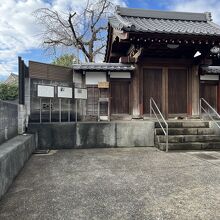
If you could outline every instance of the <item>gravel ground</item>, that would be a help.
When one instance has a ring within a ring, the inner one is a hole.
[[[0,201],[0,220],[30,220],[34,219],[38,220],[101,219],[105,220],[110,219],[144,219],[148,220],[163,219],[200,219],[209,220],[220,219],[220,152],[211,151],[207,152],[202,151],[196,152],[178,152],[166,153],[158,151],[154,148],[114,148],[110,149],[68,150],[51,151],[48,155],[33,155],[15,180],[10,189]]]

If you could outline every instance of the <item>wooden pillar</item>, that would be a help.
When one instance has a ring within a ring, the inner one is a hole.
[[[192,68],[188,68],[187,71],[187,115],[190,116],[192,115]]]
[[[168,68],[166,67],[164,67],[162,71],[162,114],[166,117],[164,118],[168,119]]]
[[[141,113],[140,108],[140,69],[138,65],[136,63],[135,65],[135,69],[132,75],[131,90],[131,113],[134,118],[140,117]]]
[[[192,115],[199,115],[199,105],[200,93],[200,89],[199,91],[200,84],[198,70],[198,66],[192,66],[192,71],[191,69],[192,75],[191,74],[192,84],[192,91],[191,89],[192,93],[191,93],[192,95]]]
[[[218,89],[217,93],[218,91],[217,96],[217,110],[219,114],[220,112],[220,81],[219,79],[218,85]]]

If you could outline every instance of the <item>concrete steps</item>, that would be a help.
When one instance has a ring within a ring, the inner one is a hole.
[[[204,142],[193,142],[189,143],[169,143],[169,151],[172,150],[220,150],[220,142],[202,143]],[[164,143],[160,143],[159,145],[159,149],[165,151],[166,147],[166,144]]]
[[[211,141],[220,142],[220,136],[216,135],[169,135],[168,139],[169,143],[181,143],[198,142],[209,142]],[[158,142],[163,143],[167,142],[166,141],[166,137],[163,135],[157,135],[158,141]]]
[[[209,150],[213,149],[215,150],[219,149],[220,151],[220,137],[219,135],[215,135],[213,130],[209,127],[209,122],[205,121],[199,121],[201,120],[196,121],[194,120],[192,121],[168,121],[169,130],[168,131],[169,135],[168,138],[169,146],[169,150]],[[161,150],[165,150],[166,148],[166,138],[158,122],[156,122],[155,125],[155,145]]]
[[[169,135],[204,135],[213,134],[213,131],[209,128],[169,128]],[[161,128],[156,128],[155,133],[156,131],[156,135],[162,135],[164,134]]]
[[[209,128],[209,122],[207,121],[199,121],[201,120],[197,121],[193,120],[194,121],[188,121],[185,120],[181,121],[168,121],[169,128]],[[158,122],[155,122],[155,128],[160,128],[160,126]],[[164,126],[164,125],[163,121],[161,124]]]

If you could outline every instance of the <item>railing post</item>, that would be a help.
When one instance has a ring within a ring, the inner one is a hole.
[[[168,123],[166,126],[166,152],[168,152]]]
[[[202,116],[202,113],[201,110],[202,112],[201,107],[202,103],[202,99],[200,97],[199,104],[199,114],[200,120]]]
[[[152,101],[150,97],[150,118],[152,118]]]

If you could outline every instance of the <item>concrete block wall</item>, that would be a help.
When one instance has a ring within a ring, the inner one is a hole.
[[[13,137],[17,135],[18,133],[18,105],[0,100],[0,144]]]
[[[22,134],[25,133],[25,132],[27,125],[28,116],[26,106],[24,105],[18,105],[18,134]]]
[[[6,193],[12,182],[24,165],[24,164],[28,159],[32,153],[35,149],[35,139],[34,135],[19,135],[11,139],[0,145],[0,197]]]
[[[47,123],[39,124],[31,123],[28,128],[28,132],[33,133],[38,132],[38,149],[47,149],[80,148],[100,148],[123,147],[135,147],[154,146],[154,122],[143,122],[145,121],[138,122],[135,121],[131,122],[90,122],[68,123]]]

